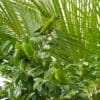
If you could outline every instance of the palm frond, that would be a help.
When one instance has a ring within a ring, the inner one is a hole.
[[[65,59],[72,60],[77,60],[83,58],[89,60],[90,56],[94,54],[95,55],[100,56],[99,50],[100,46],[100,39],[99,16],[99,10],[98,12],[99,5],[99,1],[94,1],[92,0],[87,2],[86,0],[85,1],[79,0],[81,1],[75,0],[77,1],[71,0],[52,0],[50,1],[46,0],[42,0],[36,1],[38,0],[32,0],[28,2],[30,3],[24,2],[19,0],[15,2],[1,0],[1,15],[3,15],[1,18],[14,32],[18,34],[21,33],[26,34],[30,34],[30,36],[34,36],[34,32],[40,28],[43,24],[44,23],[49,21],[47,20],[51,18],[50,17],[55,15],[59,17],[55,24],[50,26],[51,28],[53,25],[52,33],[56,34],[57,36],[57,40],[55,39],[56,42],[53,44],[57,45],[54,47],[52,44],[51,49],[51,54],[55,56],[57,58],[61,57],[65,62]],[[47,35],[46,35],[47,37],[49,36]]]
[[[22,34],[23,32],[23,30],[17,15],[16,13],[18,13],[14,11],[14,9],[11,4],[8,0],[1,0],[0,3],[0,7],[1,13],[3,16],[3,22],[7,25],[18,35]],[[0,14],[0,16],[1,16],[1,15]]]

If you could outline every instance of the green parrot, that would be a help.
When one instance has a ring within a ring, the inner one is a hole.
[[[66,84],[67,83],[67,79],[66,75],[63,71],[62,69],[57,69],[55,73],[55,79],[59,82],[63,84]]]
[[[53,28],[53,27],[57,19],[58,21],[59,17],[60,16],[52,15],[54,16],[50,16],[52,17],[47,21],[38,29],[34,32],[34,33],[38,32],[43,35],[47,34],[54,29]]]

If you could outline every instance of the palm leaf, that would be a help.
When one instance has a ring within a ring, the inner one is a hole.
[[[87,59],[89,60],[91,55],[95,54],[99,56],[100,55],[98,51],[99,51],[99,47],[96,45],[100,44],[100,41],[97,39],[100,38],[100,34],[99,28],[97,28],[98,23],[97,16],[98,14],[95,8],[99,6],[97,2],[93,1],[90,1],[90,5],[85,1],[83,2],[77,2],[79,1],[74,2],[73,0],[72,1],[62,0],[61,1],[57,0],[52,0],[52,4],[54,4],[55,11],[58,12],[59,12],[60,15],[62,20],[59,20],[63,22],[60,25],[61,30],[60,28],[59,31],[61,32],[56,32],[56,33],[58,36],[58,41],[60,41],[60,44],[54,47],[53,48],[52,55],[55,51],[57,58],[62,56],[62,58],[66,58],[67,59],[68,57],[75,60],[76,58],[77,60],[82,58]],[[40,0],[39,5],[37,4],[35,5],[39,8],[38,9],[42,8],[38,6],[44,1]],[[42,9],[42,10],[48,13],[48,11],[43,8]],[[92,8],[88,8],[90,7],[91,3],[94,7]],[[59,25],[57,24],[58,25],[54,28],[57,29],[57,31],[59,26]],[[41,12],[46,18],[45,14],[40,11]],[[62,51],[66,51],[66,53],[64,52]],[[65,27],[65,28],[61,28],[63,27]],[[90,14],[87,13],[89,12]],[[94,11],[95,9],[95,13]],[[93,20],[94,19],[96,20]],[[64,35],[61,35],[62,34]]]
[[[12,6],[8,0],[1,0],[0,3],[1,8],[0,6],[0,8],[2,13],[1,14],[3,15],[4,23],[8,25],[14,32],[17,32],[15,33],[19,35],[23,33],[23,30],[20,23],[18,18],[16,14],[18,12],[15,12]]]
[[[22,2],[19,0],[13,3],[14,2],[9,2],[11,3],[1,0],[2,4],[4,4],[5,10],[1,4],[1,10],[4,15],[6,14],[8,17],[2,17],[1,21],[4,18],[5,22],[9,22],[7,23],[6,23],[9,27],[17,33],[31,34],[30,36],[34,35],[33,33],[38,29],[40,28],[43,23],[47,21],[52,15],[56,15],[55,14],[61,18],[54,22],[55,24],[53,27],[53,31],[57,36],[58,37],[55,43],[56,46],[51,46],[51,54],[55,56],[56,58],[60,58],[60,57],[65,60],[65,59],[72,60],[77,60],[83,58],[87,59],[89,60],[91,55],[94,54],[99,56],[100,55],[99,50],[100,39],[100,34],[99,21],[97,17],[99,14],[97,9],[99,6],[98,1],[88,1],[91,3],[86,2],[86,0],[81,2],[81,0],[80,1],[68,0],[50,0],[52,1],[44,0],[46,1],[42,0],[36,1],[37,0],[32,0],[32,3]],[[15,26],[19,27],[17,29],[13,27]],[[13,8],[14,6],[14,10],[12,11],[11,8]],[[13,22],[17,25],[12,25],[14,24],[11,22]],[[58,42],[61,41],[57,45],[57,40]],[[27,8],[25,10],[25,8],[27,4]],[[35,17],[38,15],[39,13],[39,17]],[[18,19],[20,15],[20,17],[21,20]],[[19,13],[19,16],[18,14],[15,13]],[[16,21],[15,19],[17,19],[17,22]],[[13,12],[14,13],[9,13],[12,12]],[[51,24],[50,28],[52,26]],[[47,29],[46,29],[44,30],[49,30]],[[93,7],[90,6],[92,5]],[[55,51],[55,55],[54,53]]]

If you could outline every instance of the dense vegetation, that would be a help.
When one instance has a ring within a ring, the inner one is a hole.
[[[0,73],[6,78],[10,80],[5,82],[5,86],[0,88],[0,99],[5,97],[9,100],[99,100],[100,98],[100,1],[98,0],[26,0],[0,0]]]

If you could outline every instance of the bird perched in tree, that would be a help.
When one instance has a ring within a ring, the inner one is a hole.
[[[54,16],[50,16],[52,17],[47,21],[38,29],[33,33],[35,33],[39,32],[42,36],[43,35],[50,33],[54,28],[53,27],[57,19],[58,21],[59,17],[60,16],[52,15]]]

